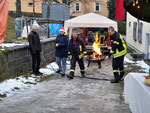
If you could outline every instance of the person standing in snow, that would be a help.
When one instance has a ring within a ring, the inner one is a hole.
[[[32,57],[32,68],[33,74],[38,75],[38,74],[42,74],[43,73],[39,72],[41,59],[40,57],[41,47],[40,40],[38,32],[39,26],[37,22],[33,22],[35,23],[32,25],[32,30],[28,36],[29,45],[29,49]]]
[[[55,51],[56,49],[55,53],[56,57],[56,62],[59,68],[59,70],[57,70],[57,73],[61,73],[62,76],[65,76],[66,66],[66,62],[68,55],[68,48],[67,50],[68,46],[68,42],[69,38],[67,35],[65,35],[64,27],[61,27],[59,31],[60,31],[60,32],[55,41]]]
[[[73,32],[72,37],[69,42],[68,53],[70,57],[71,62],[70,73],[67,77],[71,79],[73,79],[76,65],[76,62],[78,62],[80,68],[81,76],[81,77],[85,77],[85,68],[83,59],[85,54],[86,56],[86,49],[84,43],[82,39],[78,37],[78,33],[77,32]]]
[[[119,83],[119,81],[121,81],[124,75],[124,64],[123,66],[124,61],[124,57],[127,52],[127,48],[126,43],[122,36],[117,32],[115,31],[114,27],[110,26],[108,29],[108,32],[110,36],[111,42],[111,46],[112,48],[110,52],[109,57],[112,53],[113,57],[112,64],[114,76],[114,80],[111,81],[111,83]],[[108,57],[107,55],[106,60]]]

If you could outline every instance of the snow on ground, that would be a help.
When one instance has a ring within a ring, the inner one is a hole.
[[[18,91],[18,90],[23,89],[27,87],[31,87],[38,83],[39,79],[40,81],[40,76],[36,76],[32,74],[33,75],[27,76],[29,77],[23,76],[17,77],[14,79],[5,80],[4,82],[0,83],[0,93],[1,95],[6,94],[7,96],[7,97],[12,95]],[[53,74],[55,74],[56,70],[58,70],[58,67],[56,63],[54,62],[50,64],[48,64],[45,68],[41,68],[40,71],[42,74],[43,72],[43,76],[49,76]],[[134,65],[139,66],[143,69],[141,70],[144,71],[147,73],[149,69],[149,66],[143,61],[135,61],[129,60],[126,56],[125,59],[125,63],[132,63]],[[68,62],[67,60],[67,68],[69,68],[70,64],[69,60]]]
[[[125,60],[124,58],[125,63],[130,63],[136,66],[137,66],[141,67],[141,71],[143,71],[147,73],[148,73],[149,69],[149,65],[144,62],[143,60],[139,61],[135,61],[129,60],[125,55]]]
[[[42,75],[49,75],[53,74],[59,69],[58,65],[54,62],[46,66],[46,68],[44,68],[40,69],[40,72],[44,74]],[[67,68],[71,67],[70,66],[70,61],[67,61],[66,64],[67,64],[66,67]]]
[[[46,66],[46,68],[42,68],[41,67],[40,72],[44,74],[42,75],[50,75],[56,73],[54,72],[58,70],[58,67],[56,63],[54,62]]]
[[[10,96],[11,96],[18,91],[18,90],[23,89],[27,87],[31,87],[38,83],[39,79],[40,81],[40,76],[37,76],[32,74],[32,75],[27,76],[23,76],[17,77],[13,79],[5,80],[4,82],[0,83],[0,94],[2,95],[6,94],[8,98]],[[57,64],[54,62],[48,65],[44,68],[41,68],[40,71],[41,72],[43,73],[43,76],[49,76],[55,73],[54,69],[57,70],[58,68]]]
[[[1,47],[3,48],[8,47],[6,48],[11,47],[17,46],[24,45],[26,44],[22,44],[10,43],[2,43],[4,44],[0,44]]]
[[[33,77],[35,77],[35,75],[31,75],[31,77],[26,78],[23,76],[18,77],[14,79],[10,79],[5,81],[1,83],[0,84],[0,93],[1,95],[6,94],[8,96],[14,95],[12,94],[16,92],[15,91],[20,89],[23,88],[28,87],[34,85],[32,84],[27,84],[30,83],[36,83],[35,79],[37,79]]]
[[[149,65],[148,65],[142,60],[143,61],[138,61],[137,60],[136,65],[141,67],[142,69],[142,71],[147,72],[149,72]]]
[[[124,58],[124,62],[129,63],[134,63],[134,61],[130,60],[125,56]]]

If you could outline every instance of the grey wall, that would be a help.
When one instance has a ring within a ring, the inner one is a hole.
[[[4,78],[10,78],[16,76],[18,74],[25,72],[29,70],[31,70],[31,64],[32,64],[30,52],[29,53],[28,46],[26,45],[22,45],[24,46],[19,46],[18,48],[18,46],[10,48],[8,48],[8,51],[4,54],[0,55],[0,80],[2,80]],[[45,40],[42,40],[41,43],[42,48],[42,52],[46,60],[46,62],[50,63],[51,62],[55,60],[55,54],[54,39],[49,39]],[[42,54],[41,56],[41,64],[44,65],[46,64],[43,59]],[[8,77],[5,77],[6,76]]]
[[[42,18],[49,18],[55,20],[66,20],[70,19],[70,7],[67,5],[63,3],[52,3],[50,7],[50,17],[47,17],[47,5],[49,4],[45,3],[42,3]]]

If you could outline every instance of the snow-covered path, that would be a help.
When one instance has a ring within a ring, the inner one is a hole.
[[[2,99],[0,103],[0,112],[5,113],[130,113],[130,111],[128,107],[129,106],[124,103],[123,90],[123,84],[122,82],[118,84],[111,84],[110,81],[99,80],[95,80],[91,79],[75,77],[73,80],[69,80],[65,77],[61,77],[61,75],[57,74],[56,74],[43,82],[33,86],[34,87],[28,87],[23,90],[18,90],[19,93],[15,93],[11,96]],[[111,64],[111,59],[105,60],[107,61],[102,62],[102,68],[100,69],[97,68],[97,64],[91,64],[89,68],[86,68],[86,74],[88,77],[92,77],[104,79],[109,79],[109,80],[114,77],[113,76]],[[76,76],[80,76],[80,71],[78,67],[77,66],[76,72]],[[84,65],[87,66],[87,63]],[[68,74],[68,69],[67,72]]]

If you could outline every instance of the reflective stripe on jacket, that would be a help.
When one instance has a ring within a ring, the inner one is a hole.
[[[86,51],[84,43],[82,39],[78,37],[76,40],[76,51],[77,49],[76,53],[79,58],[79,59],[83,58],[84,54],[86,54]],[[68,50],[68,56],[69,54],[71,59],[73,57],[71,56],[75,54],[72,54],[75,52],[72,50],[75,50],[74,47],[75,46],[73,42],[73,40],[72,38],[69,42],[69,47],[68,48],[69,52]]]
[[[116,32],[114,35],[112,43],[112,51],[111,49],[110,53],[113,54],[113,58],[115,58],[125,55],[127,52],[127,48],[125,40],[124,40],[120,34]]]

